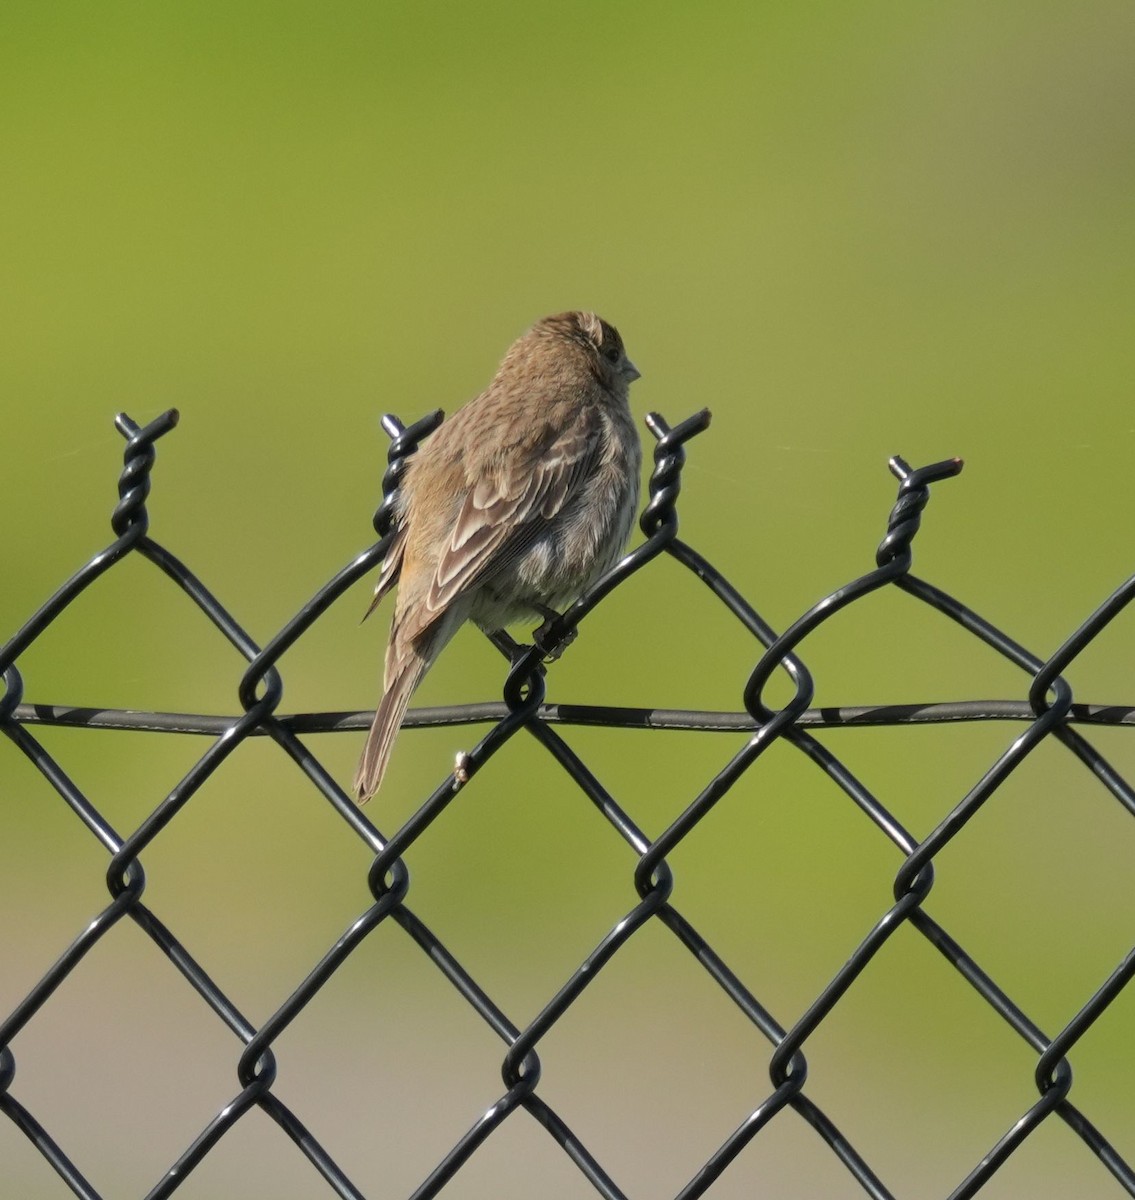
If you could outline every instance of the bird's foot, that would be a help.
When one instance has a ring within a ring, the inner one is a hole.
[[[577,637],[577,629],[572,629],[558,636],[554,634],[554,626],[560,619],[560,614],[548,606],[538,605],[537,610],[545,619],[533,633],[533,640],[546,662],[555,662],[563,652]]]

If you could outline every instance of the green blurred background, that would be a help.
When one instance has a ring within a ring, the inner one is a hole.
[[[938,485],[915,548],[916,568],[1045,656],[1132,570],[1135,11],[1124,1],[949,4],[249,3],[7,4],[0,16],[3,490],[1,637],[108,539],[122,444],[110,420],[121,409],[143,422],[176,404],[183,422],[159,447],[151,532],[192,566],[261,643],[369,540],[386,443],[377,418],[453,408],[482,388],[508,342],[540,314],[591,306],[618,324],[643,374],[632,403],[676,420],[708,404],[715,424],[689,448],[681,529],[781,629],[830,589],[870,568],[895,491],[885,459],[966,458],[963,477]],[[630,1196],[671,1196],[769,1090],[766,1045],[661,926],[637,935],[541,1045],[543,1091]],[[521,1026],[634,902],[633,856],[533,742],[517,738],[409,854],[412,905]],[[913,931],[902,929],[808,1044],[809,1090],[902,1200],[945,1196],[1034,1099],[1033,1054]],[[237,1045],[137,928],[123,922],[16,1039],[14,1088],[106,1197],[143,1195],[236,1088]],[[276,748],[260,740],[239,750],[146,853],[149,901],[254,1023],[265,1019],[368,901],[365,852]],[[501,1046],[397,929],[376,932],[278,1043],[279,1091],[369,1196],[405,1196],[500,1092]],[[929,908],[1050,1034],[1063,1027],[1131,946],[1132,821],[1058,745],[1043,745],[941,857]],[[795,752],[776,745],[673,857],[675,901],[785,1026],[795,1021],[887,907],[899,854]],[[184,599],[140,559],[113,570],[20,659],[29,701],[233,713],[242,663]],[[661,560],[603,604],[549,676],[549,699],[734,709],[759,649],[691,576]],[[0,1012],[8,1013],[103,903],[106,856],[13,746],[1,747]],[[1024,696],[1026,679],[903,595],[883,593],[838,616],[804,646],[821,705]],[[918,837],[930,831],[1019,731],[1002,726],[831,732],[828,743]],[[740,744],[727,735],[564,732],[650,835],[663,829]],[[202,739],[45,729],[41,738],[121,832],[132,830],[206,747]],[[385,620],[358,626],[369,588],[361,583],[284,659],[284,711],[373,706]],[[269,1120],[253,1112],[190,1177],[179,1196],[322,1197],[327,1189]],[[710,1193],[716,1197],[860,1197],[860,1189],[791,1112],[753,1143]],[[1135,997],[1128,990],[1074,1051],[1075,1101],[1135,1161]],[[518,1113],[447,1189],[457,1197],[584,1197],[593,1192],[540,1128]],[[1117,1197],[1122,1191],[1064,1125],[1050,1121],[994,1179],[988,1197]],[[468,730],[406,733],[372,817],[386,830],[404,820],[474,735]],[[437,704],[499,696],[500,657],[472,630],[457,639],[418,697]],[[1069,671],[1078,700],[1132,703],[1133,626],[1125,615]],[[36,1200],[69,1194],[21,1134],[0,1122],[0,1192]],[[346,786],[362,734],[309,739]],[[1135,778],[1130,736],[1106,730],[1092,740]]]

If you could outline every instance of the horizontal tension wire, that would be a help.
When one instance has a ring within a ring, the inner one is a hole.
[[[1027,701],[983,700],[950,702],[822,707],[805,710],[794,724],[813,729],[950,723],[994,720],[1030,722],[1038,716]],[[636,729],[666,729],[704,732],[751,733],[759,726],[748,712],[625,707],[547,703],[539,706],[534,718],[542,723]],[[13,718],[17,723],[50,726],[113,729],[220,736],[239,718],[230,716],[27,703],[15,707]],[[498,722],[508,715],[508,706],[500,701],[417,708],[406,714],[405,727],[439,727]],[[294,733],[326,733],[369,729],[373,710],[275,715],[271,720]],[[1135,706],[1072,703],[1064,723],[1103,726],[1135,726]],[[264,726],[251,730],[252,734],[264,734]]]

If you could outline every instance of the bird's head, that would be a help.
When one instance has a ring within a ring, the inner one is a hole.
[[[609,392],[625,401],[631,383],[640,377],[640,372],[627,355],[621,336],[615,327],[591,311],[569,311],[546,317],[537,322],[512,348],[509,358],[525,360],[529,370],[540,360],[581,366]]]

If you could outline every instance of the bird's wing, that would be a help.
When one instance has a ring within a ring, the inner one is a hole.
[[[405,528],[399,528],[395,533],[382,563],[379,576],[372,599],[362,619],[365,620],[377,607],[383,598],[396,583],[400,575],[406,540]]]
[[[594,467],[601,443],[598,415],[586,408],[581,417],[566,429],[523,452],[513,452],[505,466],[473,482],[460,509],[448,541],[440,557],[422,609],[423,628],[450,605],[455,597],[520,556],[573,498]]]

